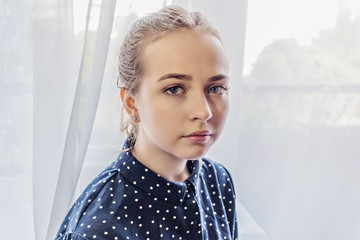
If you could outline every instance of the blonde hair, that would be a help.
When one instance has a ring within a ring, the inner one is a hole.
[[[146,45],[167,34],[178,30],[185,29],[212,34],[221,41],[218,31],[214,28],[212,26],[205,16],[198,12],[190,12],[178,6],[169,6],[161,9],[138,20],[134,23],[125,37],[120,50],[118,67],[119,69],[119,76],[117,82],[118,87],[127,91],[132,95],[135,96],[140,86],[140,80],[143,75],[144,69],[141,56]],[[126,113],[123,107],[122,112],[122,120],[121,125],[122,131],[126,131],[129,136],[130,146],[134,146],[138,130],[135,122],[131,121],[131,119],[125,119]]]

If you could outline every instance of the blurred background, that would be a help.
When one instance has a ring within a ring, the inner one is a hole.
[[[165,5],[176,4],[193,11],[202,11],[220,32],[229,56],[231,73],[231,109],[226,127],[221,137],[208,155],[215,160],[224,164],[231,172],[236,186],[240,235],[242,240],[360,240],[360,14],[360,0],[228,0],[224,1],[206,0],[83,0],[70,1],[52,0],[0,0],[0,230],[4,239],[33,239],[39,240],[52,239],[70,204],[93,178],[115,158],[125,136],[120,133],[121,104],[117,86],[117,57],[123,36],[136,19]]]

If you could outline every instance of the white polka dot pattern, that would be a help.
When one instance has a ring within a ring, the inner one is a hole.
[[[185,182],[181,183],[169,181],[147,168],[134,157],[129,150],[119,154],[118,158],[89,185],[74,204],[63,222],[55,240],[68,240],[111,239],[115,240],[130,239],[207,239],[211,240],[220,239],[237,239],[238,234],[235,210],[235,195],[231,176],[223,166],[204,158],[201,162],[189,160],[187,164],[191,174]],[[123,149],[127,148],[126,142]]]

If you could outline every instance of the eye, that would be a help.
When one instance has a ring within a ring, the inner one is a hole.
[[[171,95],[176,95],[181,94],[185,92],[183,88],[179,86],[173,86],[171,87],[170,87],[166,89],[165,88],[165,92]]]
[[[211,86],[208,91],[208,93],[215,94],[220,94],[224,93],[227,89],[226,87],[222,86]]]

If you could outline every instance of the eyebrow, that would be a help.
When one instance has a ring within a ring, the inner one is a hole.
[[[209,82],[217,81],[223,79],[227,80],[230,78],[226,75],[224,74],[220,74],[209,78]]]
[[[161,81],[166,79],[173,78],[181,80],[191,80],[193,79],[192,76],[184,74],[172,73],[168,73],[170,74],[166,74],[159,78],[157,82]],[[229,77],[224,74],[218,74],[220,75],[213,76],[208,79],[209,82],[217,81],[223,79],[229,79]]]
[[[164,75],[158,79],[158,82],[166,79],[173,78],[181,80],[192,80],[192,77],[189,75],[183,74],[173,73],[169,73]]]

